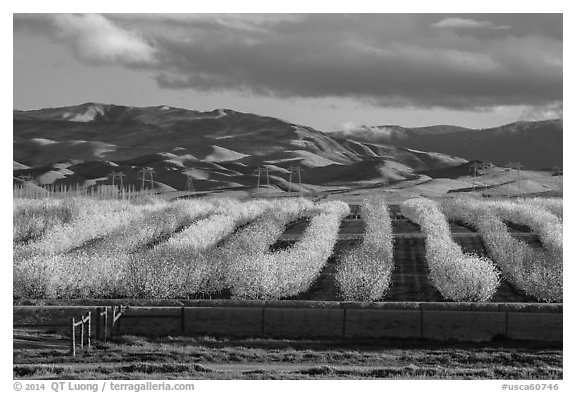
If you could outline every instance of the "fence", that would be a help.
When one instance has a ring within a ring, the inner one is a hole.
[[[121,305],[119,306],[112,306],[112,318],[111,322],[110,335],[108,329],[108,319],[109,307],[100,307],[96,308],[95,319],[95,324],[96,330],[94,338],[96,340],[101,340],[105,342],[114,334],[118,334],[120,317],[121,317],[126,309],[126,307]],[[79,319],[71,318],[71,327],[70,352],[72,356],[76,356],[76,349],[77,345],[76,341],[77,331],[76,327],[80,327],[80,340],[79,344],[80,348],[84,348],[85,340],[88,348],[91,348],[92,326],[92,312],[90,310]]]
[[[117,334],[119,333],[120,325],[120,318],[124,313],[124,311],[128,308],[126,307],[121,305],[119,306],[113,306],[112,311],[112,322],[111,333],[112,335]]]
[[[80,343],[80,347],[84,349],[85,333],[85,325],[87,325],[87,333],[86,337],[87,341],[87,347],[91,347],[90,335],[91,337],[91,312],[87,312],[78,322],[73,317],[71,320],[71,355],[76,357],[76,327],[81,326]]]

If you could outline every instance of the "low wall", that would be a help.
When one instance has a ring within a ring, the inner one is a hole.
[[[119,320],[118,333],[123,334],[151,336],[185,336],[202,335],[287,338],[314,337],[339,338],[412,338],[437,340],[488,341],[498,338],[555,342],[563,342],[563,304],[501,303],[437,303],[401,302],[381,303],[328,302],[292,301],[232,301],[228,300],[178,301],[148,302],[154,305],[147,305],[142,301],[125,301],[108,301],[108,305],[122,303],[129,306]],[[36,327],[54,331],[68,332],[71,317],[78,318],[87,311],[95,311],[103,302],[93,306],[81,305],[57,305],[13,306],[14,328]]]

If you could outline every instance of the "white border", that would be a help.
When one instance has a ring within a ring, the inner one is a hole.
[[[210,2],[197,1],[133,1],[101,0],[92,2],[62,1],[21,0],[4,2],[1,22],[3,47],[6,52],[13,47],[12,13],[45,12],[119,12],[166,13],[170,12],[235,13],[270,12],[277,13],[291,12],[308,13],[426,13],[455,12],[478,13],[482,12],[505,13],[564,13],[564,70],[564,104],[565,122],[564,157],[568,175],[564,182],[565,216],[566,227],[565,232],[566,245],[564,274],[565,278],[564,347],[564,381],[560,381],[560,391],[568,391],[569,386],[575,386],[573,347],[574,340],[570,333],[574,331],[571,281],[576,275],[574,266],[573,225],[574,216],[572,175],[574,167],[570,149],[575,146],[573,142],[574,124],[571,114],[573,78],[571,70],[575,70],[573,58],[574,45],[574,2],[549,0],[544,2],[489,0],[473,2],[438,0],[433,1],[413,0],[398,2],[377,2],[373,0],[357,0],[337,3],[333,1],[292,0],[283,2],[222,0]],[[339,381],[306,382],[294,381],[196,381],[197,391],[217,391],[228,389],[244,392],[277,390],[286,391],[324,388],[333,391],[347,391],[361,389],[367,391],[414,389],[427,392],[439,390],[446,392],[493,392],[501,390],[501,382],[495,381],[364,381],[359,385],[357,381]],[[2,97],[2,176],[4,187],[9,187],[8,177],[12,167],[11,159],[12,155],[10,133],[12,128],[13,88],[13,63],[6,57],[2,63],[3,92]],[[11,196],[8,189],[2,200],[2,219],[3,225],[1,241],[5,269],[2,275],[2,310],[8,310],[12,307],[11,240],[8,224],[12,222],[11,207]],[[6,391],[12,391],[11,314],[1,327],[2,353],[1,381]]]

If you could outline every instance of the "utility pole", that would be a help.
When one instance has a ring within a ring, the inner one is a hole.
[[[125,176],[122,171],[117,171],[119,172],[113,171],[112,172],[109,176],[113,177],[112,178],[112,186],[116,185],[115,184],[115,179],[118,178],[119,180],[120,189],[120,193],[121,199],[124,195],[124,190],[123,181],[123,177]]]
[[[556,176],[563,175],[563,167],[561,166],[555,166],[553,169],[553,176]]]
[[[269,178],[269,169],[266,167],[263,166],[256,168],[253,172],[254,175],[257,176],[257,193],[259,193],[260,189],[260,178],[263,173],[267,174],[266,175],[268,190],[270,185]]]
[[[23,181],[24,182],[32,182],[33,178],[32,176],[28,175],[21,175],[17,177],[19,179]]]
[[[146,179],[146,175],[149,175],[149,180],[150,188],[153,189],[153,177],[154,173],[156,173],[153,168],[147,167],[144,168],[138,172],[142,174],[142,190],[144,190],[145,186]]]
[[[193,178],[191,175],[187,174],[187,180],[186,187],[186,191],[191,191],[195,193],[195,189],[193,183]]]
[[[509,162],[506,164],[506,168],[508,168],[509,175],[508,178],[509,182],[508,183],[508,197],[511,197],[511,186],[512,178],[511,180],[512,171],[516,169],[518,176],[519,179],[520,177],[520,172],[519,172],[523,167],[521,163],[519,162]]]
[[[471,167],[471,169],[473,172],[473,190],[475,193],[476,185],[475,183],[478,170],[483,168],[484,167],[484,163],[483,162],[477,163],[479,162],[474,162]]]
[[[253,171],[253,175],[257,176],[257,187],[256,191],[257,195],[259,193],[260,185],[260,177],[262,172],[260,166]]]
[[[301,191],[301,174],[304,170],[298,165],[293,165],[288,168],[288,169],[290,173],[289,180],[289,196],[291,195],[292,185],[292,175],[295,173],[299,174],[298,175],[298,180],[300,187],[300,189],[299,194]]]
[[[115,179],[118,178],[119,180],[119,184],[121,189],[123,189],[123,177],[125,176],[122,171],[117,172],[113,171],[109,176],[112,177],[112,184],[114,187],[115,183]]]

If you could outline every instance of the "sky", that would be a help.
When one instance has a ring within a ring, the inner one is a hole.
[[[562,117],[563,90],[563,14],[13,14],[13,94],[14,108],[21,110],[73,105],[89,102],[137,106],[163,105],[205,111],[224,108],[276,117],[324,131],[349,130],[361,126],[396,124],[409,127],[443,124],[480,128],[492,127],[520,120],[534,120]]]

